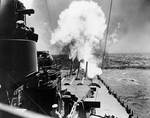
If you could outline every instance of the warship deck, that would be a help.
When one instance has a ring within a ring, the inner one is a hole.
[[[79,100],[83,99],[90,101],[100,101],[100,108],[96,108],[96,116],[101,117],[108,116],[116,116],[113,118],[128,118],[129,116],[129,115],[126,111],[125,107],[122,106],[113,95],[109,94],[108,90],[105,85],[101,81],[96,78],[95,77],[92,81],[88,79],[85,79],[83,85],[78,83],[81,83],[82,80],[75,80],[75,77],[73,76],[69,78],[64,78],[62,82],[62,89],[66,89],[77,96]],[[90,89],[90,87],[88,85],[91,83],[96,83],[101,86],[99,87],[101,88],[97,87],[96,86],[96,90],[94,94],[94,98],[85,98],[85,97]],[[96,117],[95,116],[91,116],[94,117]],[[65,84],[68,83],[70,84]]]
[[[126,111],[124,107],[122,107],[115,97],[109,94],[107,88],[102,84],[104,83],[100,82],[99,83],[101,87],[102,88],[97,88],[97,92],[95,96],[95,100],[99,100],[101,103],[101,107],[97,109],[96,110],[96,114],[99,115],[104,116],[105,114],[108,115],[113,115],[119,118],[128,118],[129,116],[129,115]]]

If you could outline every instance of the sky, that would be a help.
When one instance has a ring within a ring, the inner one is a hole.
[[[150,45],[149,47],[150,41],[150,0],[113,0],[113,4],[109,32],[109,40],[111,39],[113,40],[109,42],[107,46],[107,51],[113,53],[125,53],[146,52],[150,52]],[[70,3],[74,0],[33,0],[32,6],[35,10],[35,15],[32,16],[28,18],[28,25],[34,26],[35,27],[35,31],[39,34],[39,41],[37,45],[38,50],[48,50],[53,51],[55,52],[52,45],[50,45],[51,35],[51,34],[57,27],[57,22],[59,18],[59,14],[64,10],[69,7]],[[108,14],[110,2],[110,0],[92,0],[96,2],[97,2],[99,6],[101,6],[104,12],[107,19],[108,19]]]

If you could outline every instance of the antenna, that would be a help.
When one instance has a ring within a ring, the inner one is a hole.
[[[108,37],[110,24],[111,15],[112,7],[113,0],[110,0],[110,6],[108,19],[108,23],[106,31],[105,40],[104,47],[104,51],[102,57],[102,70],[104,68],[105,62],[106,50]]]

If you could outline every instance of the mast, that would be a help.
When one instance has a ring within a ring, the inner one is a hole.
[[[111,16],[112,6],[113,0],[110,0],[110,5],[109,9],[108,22],[106,32],[104,46],[104,51],[102,57],[102,67],[101,68],[103,69],[105,64],[106,54],[107,43],[109,31],[110,24]]]

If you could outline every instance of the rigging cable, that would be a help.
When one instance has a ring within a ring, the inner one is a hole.
[[[105,63],[105,61],[106,57],[105,59],[106,55],[106,49],[108,37],[109,29],[111,17],[112,6],[113,0],[110,0],[110,6],[108,19],[108,23],[106,31],[106,36],[105,34],[106,38],[105,36],[104,50],[102,57],[102,68],[103,70]]]

